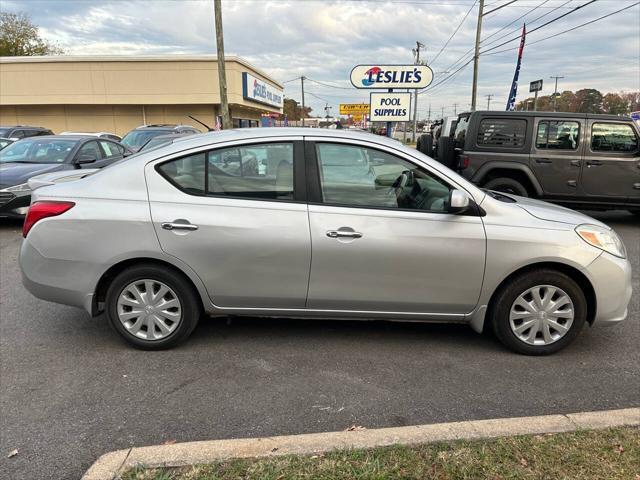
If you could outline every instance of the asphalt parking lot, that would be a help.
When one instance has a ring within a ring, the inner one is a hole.
[[[92,319],[83,311],[34,299],[21,285],[17,259],[21,238],[18,222],[0,222],[0,479],[77,479],[99,455],[114,449],[167,442],[342,430],[354,424],[371,428],[474,419],[560,413],[640,406],[640,253],[640,222],[625,212],[591,213],[615,228],[623,238],[634,266],[634,294],[628,320],[615,328],[586,328],[574,344],[552,357],[534,358],[511,354],[489,335],[480,336],[463,326],[357,322],[244,319],[203,321],[187,344],[166,352],[141,352],[126,346],[109,328],[103,318]],[[14,448],[20,452],[12,458],[6,457]]]

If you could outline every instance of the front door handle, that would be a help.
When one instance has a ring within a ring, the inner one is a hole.
[[[541,164],[549,164],[553,162],[548,158],[535,158],[535,162]]]
[[[327,237],[332,238],[360,238],[363,236],[361,232],[350,231],[331,230],[326,232]]]
[[[188,223],[178,223],[166,222],[161,224],[161,227],[166,230],[184,230],[193,231],[198,229],[199,227],[196,225]]]
[[[579,160],[573,160],[569,163],[573,166],[577,166],[579,167],[581,163],[581,161]]]
[[[602,164],[602,162],[598,160],[587,160],[586,163],[588,167],[593,166],[601,166]]]

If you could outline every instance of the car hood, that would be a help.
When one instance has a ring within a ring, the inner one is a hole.
[[[598,225],[606,228],[610,228],[605,224],[589,216],[571,209],[546,202],[525,197],[509,195],[517,200],[516,205],[527,212],[534,217],[544,220],[574,225],[587,224]]]
[[[21,163],[15,163],[9,162],[0,164],[0,188],[2,188],[22,184],[27,182],[29,178],[43,173],[66,170],[70,167],[65,164]]]

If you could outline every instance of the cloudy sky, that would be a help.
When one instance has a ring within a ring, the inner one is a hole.
[[[411,49],[418,40],[427,46],[421,55],[435,71],[434,87],[419,97],[419,116],[425,118],[430,105],[434,116],[453,113],[455,103],[458,112],[469,108],[471,93],[472,62],[462,68],[471,58],[478,8],[475,0],[365,0],[361,1],[299,0],[222,0],[226,54],[242,56],[282,82],[304,75],[310,79],[306,84],[307,102],[319,115],[327,102],[336,113],[338,103],[368,101],[367,91],[350,89],[349,72],[355,64],[384,63],[399,64],[413,62]],[[212,0],[0,0],[1,11],[23,11],[30,15],[45,37],[58,43],[71,54],[137,55],[148,54],[185,54],[216,53]],[[528,81],[544,78],[544,94],[553,93],[552,75],[561,75],[559,89],[597,88],[603,92],[640,90],[640,7],[635,0],[598,0],[530,34],[525,48],[518,99],[528,96]],[[491,108],[504,108],[514,70],[517,40],[500,47],[503,42],[518,36],[524,21],[531,30],[584,4],[590,0],[520,0],[484,17],[482,50],[492,49],[481,56],[479,74],[479,105],[486,105],[486,95],[493,95]],[[549,37],[627,6],[631,8],[594,23],[553,38]],[[300,100],[300,81],[285,83],[285,96]],[[505,4],[509,0],[486,0],[485,12]],[[458,27],[457,33],[442,51],[444,45]]]

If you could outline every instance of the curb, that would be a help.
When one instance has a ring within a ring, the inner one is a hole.
[[[119,478],[119,474],[130,468],[140,465],[151,468],[162,467],[178,467],[225,460],[233,458],[260,457],[294,454],[315,454],[337,449],[351,449],[370,448],[401,444],[405,445],[443,441],[484,439],[505,436],[568,432],[584,429],[600,429],[625,426],[640,426],[640,408],[623,409],[556,415],[483,420],[388,428],[255,438],[189,442],[166,445],[138,447],[110,452],[101,456],[85,473],[81,480],[113,480]]]

